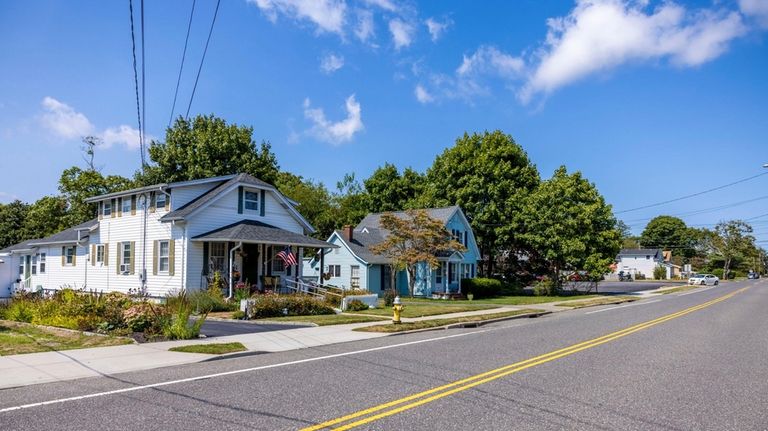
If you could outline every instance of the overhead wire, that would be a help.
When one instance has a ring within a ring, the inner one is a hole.
[[[216,21],[217,16],[221,1],[222,0],[217,0],[217,2],[213,17],[209,31],[205,46],[196,77],[189,103],[186,111],[185,118],[189,118],[189,114],[195,94],[202,68],[205,60],[211,37]]]
[[[141,0],[140,8],[141,10],[141,57],[142,77],[141,81],[142,93],[142,122],[144,125],[145,130],[146,128],[146,108],[145,85],[145,35],[144,12],[144,0]],[[146,142],[145,143],[146,133],[142,133],[140,137],[141,141],[140,145],[142,169],[146,166],[145,152]]]
[[[141,156],[142,162],[142,169],[144,166],[143,141],[144,130],[143,132],[141,110],[141,105],[139,95],[139,86],[137,68],[136,50],[135,35],[134,16],[132,0],[129,0],[130,22],[132,47],[133,69],[134,75],[135,91],[137,111],[137,118],[139,134],[140,148],[142,148],[142,152]]]
[[[171,112],[168,124],[169,129],[173,120],[178,93],[184,65],[185,59],[193,18],[196,2],[196,0],[193,0],[192,5],[191,11],[188,22],[188,26],[186,34],[184,46],[182,55],[180,67],[175,91],[173,101]]]

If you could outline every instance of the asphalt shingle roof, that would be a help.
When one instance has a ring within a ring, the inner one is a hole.
[[[11,252],[17,250],[22,250],[30,248],[30,243],[37,241],[40,241],[37,239],[30,239],[32,240],[27,240],[17,244],[6,247],[7,248],[0,249],[0,253],[2,254]]]
[[[199,208],[205,205],[216,198],[231,186],[238,183],[249,184],[262,187],[267,187],[272,188],[273,186],[246,173],[241,173],[222,183],[203,194],[181,207],[166,214],[160,219],[161,221],[178,220],[183,220]]]
[[[352,241],[346,239],[343,231],[339,230],[335,231],[338,236],[343,239],[344,243],[347,244],[354,254],[370,264],[387,264],[391,261],[384,256],[375,253],[371,251],[371,247],[384,241],[385,237],[379,229],[369,228],[364,231],[354,231],[352,237]]]
[[[661,249],[622,249],[619,254],[619,256],[643,256],[650,255],[652,256],[661,255]]]
[[[31,245],[39,245],[63,242],[74,242],[78,240],[78,231],[89,230],[99,225],[98,219],[93,219],[52,235],[41,239],[30,242]],[[88,238],[89,234],[85,233],[80,235],[81,240]]]
[[[407,215],[407,211],[399,211],[397,212],[373,213],[366,215],[364,219],[358,224],[355,230],[361,230],[365,227],[377,229],[381,229],[381,216],[385,214],[392,214],[400,218],[405,218]],[[430,217],[441,221],[445,224],[459,207],[457,206],[450,206],[448,207],[424,209]]]
[[[337,246],[317,239],[278,228],[274,226],[253,220],[243,220],[211,231],[194,237],[193,240],[204,241],[238,241],[259,243],[278,244],[320,248],[337,247]]]

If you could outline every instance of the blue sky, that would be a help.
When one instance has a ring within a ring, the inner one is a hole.
[[[559,164],[584,173],[619,211],[696,192],[761,173],[767,161],[768,71],[768,0],[667,1],[625,0],[460,2],[304,0],[223,0],[190,114],[213,113],[232,122],[254,126],[254,139],[270,141],[283,169],[333,185],[348,171],[363,179],[386,161],[424,171],[438,154],[464,132],[502,129],[523,146],[546,179]],[[0,139],[1,203],[17,197],[28,202],[54,192],[62,169],[82,162],[78,137],[90,133],[104,138],[95,160],[106,172],[129,176],[139,167],[128,1],[52,1],[0,3]],[[192,1],[146,2],[146,133],[161,138],[168,122]],[[748,218],[768,213],[768,175],[721,191],[659,207],[619,214],[638,231],[655,214],[682,214],[689,224],[704,225],[730,218]],[[215,6],[214,0],[198,0],[175,115],[185,112]],[[768,240],[768,219],[755,219],[757,237]],[[721,206],[727,208],[686,214]]]

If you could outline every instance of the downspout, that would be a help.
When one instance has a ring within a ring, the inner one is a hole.
[[[84,287],[87,288],[88,284],[88,263],[90,262],[85,262],[84,277]],[[80,230],[77,230],[77,238],[75,252],[75,256],[77,252],[77,247],[83,247],[80,243],[82,239]],[[92,256],[91,256],[92,259],[96,257]],[[88,251],[87,246],[86,247],[86,251]]]
[[[235,250],[240,249],[243,243],[240,241],[237,246],[233,247],[230,251],[229,262],[229,278],[228,276],[229,282],[229,291],[227,299],[230,300],[233,296],[233,282],[232,278],[233,270],[233,264],[234,254]]]
[[[141,283],[141,291],[144,292],[146,291],[146,237],[147,233],[148,207],[147,202],[149,198],[148,194],[144,193],[143,198],[144,196],[142,207],[143,218],[142,231],[142,265],[140,277]]]
[[[182,246],[181,277],[181,287],[182,291],[185,291],[186,279],[185,263],[185,259],[187,251],[187,225],[185,222],[183,232],[184,230],[182,241]]]

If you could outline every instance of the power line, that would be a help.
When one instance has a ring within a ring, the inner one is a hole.
[[[768,195],[764,195],[759,197],[727,204],[701,209],[684,212],[669,214],[670,216],[683,217],[704,214],[710,212],[714,212],[757,201],[761,200],[768,199]],[[632,223],[652,220],[654,217],[649,218],[635,219],[626,221],[626,223],[632,224]],[[763,216],[753,217],[758,218]],[[766,214],[762,216],[768,215]],[[746,221],[751,219],[747,219]]]
[[[719,190],[751,180],[768,174],[768,172],[762,172],[762,173],[749,177],[727,184],[706,190],[688,195],[652,204],[642,206],[625,210],[615,212],[615,214],[619,214],[659,206],[678,201],[698,196],[715,191]]]
[[[143,133],[141,113],[141,106],[139,96],[139,88],[137,68],[134,22],[134,15],[133,11],[132,0],[129,0],[130,21],[131,33],[132,48],[133,66],[135,89],[137,112],[137,119],[139,132],[140,148],[142,151],[142,169],[144,166],[143,143]]]
[[[180,80],[182,76],[182,74],[188,43],[195,8],[196,0],[193,0],[192,7],[189,19],[188,26],[186,34],[185,41],[177,82],[173,101],[171,113],[168,124],[168,128],[170,128],[173,118],[180,84]]]
[[[207,52],[212,33],[216,20],[221,0],[217,0],[216,6],[209,32],[206,42],[204,50],[198,70],[189,103],[186,111],[185,118],[188,118],[191,107],[196,90],[200,75]]]
[[[145,112],[146,108],[145,85],[145,36],[144,13],[144,0],[141,0],[141,52],[142,74],[141,86],[142,86],[142,122],[144,125],[145,130],[146,128],[146,121]],[[145,153],[146,142],[145,141],[146,133],[142,133],[140,137],[141,139],[141,145],[140,145],[142,169],[146,166]]]

